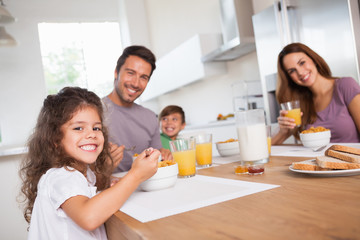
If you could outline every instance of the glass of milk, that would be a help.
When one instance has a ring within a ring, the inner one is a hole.
[[[267,130],[265,122],[265,114],[263,109],[254,109],[252,110],[242,111],[238,111],[235,113],[236,121],[236,125],[239,145],[240,151],[240,157],[243,162],[247,164],[262,164],[268,162],[269,154],[267,140]]]

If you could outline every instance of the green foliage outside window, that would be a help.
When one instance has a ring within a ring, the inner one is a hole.
[[[82,50],[75,47],[66,47],[62,49],[61,53],[54,53],[52,52],[43,58],[44,73],[48,91],[49,94],[54,94],[58,92],[62,88],[66,86],[77,86],[86,87],[86,81],[84,81],[82,74],[84,72],[85,66],[82,55]]]

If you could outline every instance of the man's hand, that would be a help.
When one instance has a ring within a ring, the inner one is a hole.
[[[124,145],[118,146],[116,144],[109,142],[110,148],[110,154],[112,158],[114,163],[113,168],[113,170],[119,165],[123,158],[123,154],[125,146]]]
[[[164,160],[172,160],[173,158],[173,157],[170,150],[162,148],[160,150],[161,155],[161,159]]]

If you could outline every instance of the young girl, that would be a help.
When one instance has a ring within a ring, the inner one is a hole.
[[[107,239],[104,223],[109,217],[119,209],[140,183],[153,175],[157,170],[157,162],[160,152],[150,148],[151,154],[141,153],[134,163],[126,176],[109,188],[109,179],[113,164],[109,154],[109,146],[106,129],[102,124],[102,116],[103,112],[101,100],[95,94],[84,89],[67,87],[63,89],[56,95],[49,95],[45,100],[39,116],[35,130],[28,142],[29,151],[20,171],[23,181],[22,192],[26,198],[26,206],[24,212],[24,217],[30,224],[28,239]],[[104,190],[97,194],[97,190]]]

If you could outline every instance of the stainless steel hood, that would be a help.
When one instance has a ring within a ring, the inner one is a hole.
[[[217,49],[202,57],[202,62],[217,61],[230,61],[236,59],[253,51],[256,49],[252,21],[253,9],[251,0],[220,0],[221,20],[222,33],[223,41],[223,45]]]

